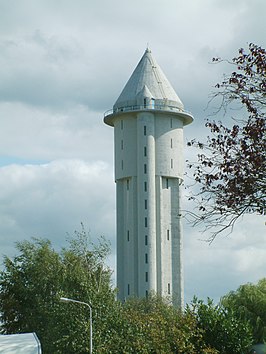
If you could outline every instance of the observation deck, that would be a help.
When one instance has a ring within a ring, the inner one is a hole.
[[[186,125],[192,123],[193,119],[192,113],[189,112],[177,107],[173,105],[163,104],[159,104],[155,102],[147,105],[136,105],[128,106],[117,108],[113,107],[115,108],[108,110],[104,113],[104,121],[107,125],[112,126],[114,125],[113,122],[115,116],[121,115],[127,113],[140,112],[147,111],[156,113],[157,112],[165,112],[174,114],[178,114],[183,121],[183,124]]]

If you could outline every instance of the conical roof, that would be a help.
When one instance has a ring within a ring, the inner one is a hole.
[[[164,106],[173,109],[184,110],[184,106],[166,77],[152,55],[151,51],[147,48],[141,59],[114,105],[114,111],[120,110],[131,107],[140,107],[145,105],[146,100],[153,100],[153,105],[160,107]]]

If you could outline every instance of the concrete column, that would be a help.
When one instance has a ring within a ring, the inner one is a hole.
[[[145,296],[147,291],[157,289],[156,264],[156,206],[155,183],[155,161],[154,114],[147,112],[140,112],[137,117],[137,150],[138,157],[137,161],[138,195],[138,243],[139,265],[138,269],[139,277],[139,296]],[[147,237],[148,245],[145,245],[145,237]],[[144,189],[146,184],[146,192]]]
[[[124,197],[123,188],[123,184],[122,180],[117,180],[116,183],[116,189],[117,211],[117,286],[119,290],[119,291],[118,295],[119,299],[123,301],[125,297],[124,287],[125,287],[124,283],[125,275],[124,270],[125,272],[124,255],[124,236],[123,238],[124,232],[124,207],[123,203]]]
[[[171,196],[172,202],[177,206],[176,211],[172,209],[172,213],[171,217],[172,221],[172,281],[173,285],[172,293],[173,305],[177,307],[183,308],[184,304],[184,295],[183,272],[182,252],[183,248],[183,230],[182,226],[181,203],[181,193],[180,189],[181,179],[175,179],[176,187],[174,191]]]

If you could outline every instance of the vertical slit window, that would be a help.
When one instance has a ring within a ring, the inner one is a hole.
[[[144,174],[148,173],[147,172],[147,164],[144,164]]]
[[[170,232],[168,228],[167,230],[167,238],[168,242],[170,238]]]
[[[173,122],[171,117],[170,122],[170,126],[172,129],[173,125]]]
[[[145,226],[146,228],[148,223],[147,222],[147,217],[145,217],[144,221],[145,219]]]
[[[144,136],[146,136],[147,132],[146,125],[144,127]]]
[[[147,199],[145,199],[144,204],[145,209],[147,209]]]
[[[148,243],[148,237],[149,236],[145,235],[145,244],[147,247]]]
[[[147,100],[148,99],[144,98],[144,108],[148,107],[147,106]]]
[[[145,180],[144,185],[144,190],[146,193],[147,189],[147,182]]]
[[[148,264],[148,255],[149,254],[145,253],[145,263]]]
[[[146,158],[147,154],[147,147],[145,145],[144,150],[144,155]]]
[[[130,295],[130,284],[128,284],[128,295]]]
[[[169,180],[170,179],[166,178],[166,187],[168,190],[169,186]]]
[[[145,281],[148,282],[148,272],[145,272]]]
[[[173,159],[171,159],[171,168],[173,168]]]
[[[121,162],[121,168],[123,171],[123,159]]]
[[[171,137],[170,145],[172,149],[173,147],[173,139]]]
[[[129,190],[129,179],[127,179],[127,190]]]
[[[148,298],[148,290],[146,290],[146,298]]]
[[[123,140],[121,140],[121,150],[123,150],[123,146],[124,148],[123,144],[124,146],[123,141]]]
[[[129,231],[128,229],[127,234],[127,241],[129,241],[130,240]]]
[[[170,284],[169,282],[168,284],[168,294],[170,294],[171,293]]]

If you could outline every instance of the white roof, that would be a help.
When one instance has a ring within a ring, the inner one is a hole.
[[[35,333],[22,333],[22,334],[0,335],[0,353],[3,354],[41,354],[41,348],[40,343]]]
[[[116,102],[114,106],[114,110],[132,106],[138,106],[142,104],[144,98],[154,99],[156,104],[161,104],[163,103],[176,108],[180,110],[184,110],[184,106],[159,66],[153,57],[151,51],[147,48],[141,59]]]

